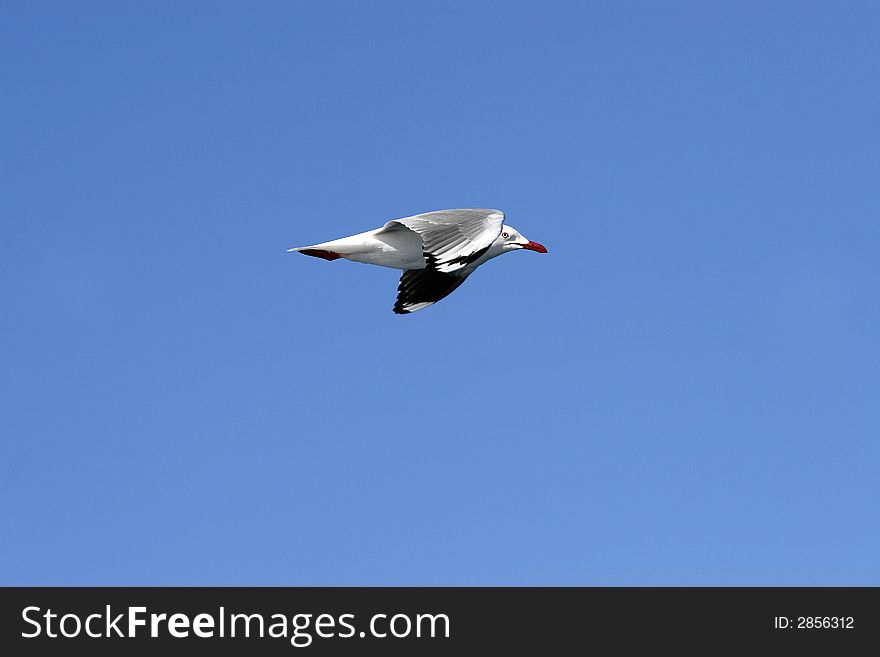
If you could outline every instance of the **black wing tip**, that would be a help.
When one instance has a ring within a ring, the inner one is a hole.
[[[398,290],[399,294],[393,310],[397,314],[407,314],[417,311],[434,304],[447,296],[461,285],[468,275],[451,274],[434,271],[430,269],[422,270],[407,270],[402,273]]]

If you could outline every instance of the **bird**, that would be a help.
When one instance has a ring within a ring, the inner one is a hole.
[[[288,249],[288,252],[296,252],[330,261],[344,259],[402,270],[393,312],[400,315],[413,313],[436,303],[456,290],[480,265],[504,253],[520,250],[547,253],[547,248],[522,236],[514,227],[504,224],[505,214],[497,209],[462,208],[433,211],[389,221],[379,228],[354,235],[322,243]]]

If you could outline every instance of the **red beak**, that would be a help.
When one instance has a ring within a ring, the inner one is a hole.
[[[522,248],[534,251],[540,253],[547,253],[548,251],[544,246],[536,242],[531,241],[526,244],[521,246]]]

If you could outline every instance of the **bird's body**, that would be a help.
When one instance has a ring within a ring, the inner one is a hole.
[[[399,314],[411,313],[435,303],[455,290],[479,266],[506,251],[524,249],[547,253],[542,245],[527,240],[511,227],[503,225],[504,213],[493,209],[455,209],[430,212],[390,221],[380,228],[331,241],[289,250],[329,260],[344,259],[403,270],[394,311]]]

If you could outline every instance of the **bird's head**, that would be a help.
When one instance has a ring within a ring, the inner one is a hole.
[[[507,225],[503,225],[502,230],[499,236],[496,240],[496,244],[501,247],[502,252],[524,249],[531,250],[540,253],[547,253],[547,249],[542,245],[536,242],[530,241],[519,233],[515,228]]]

